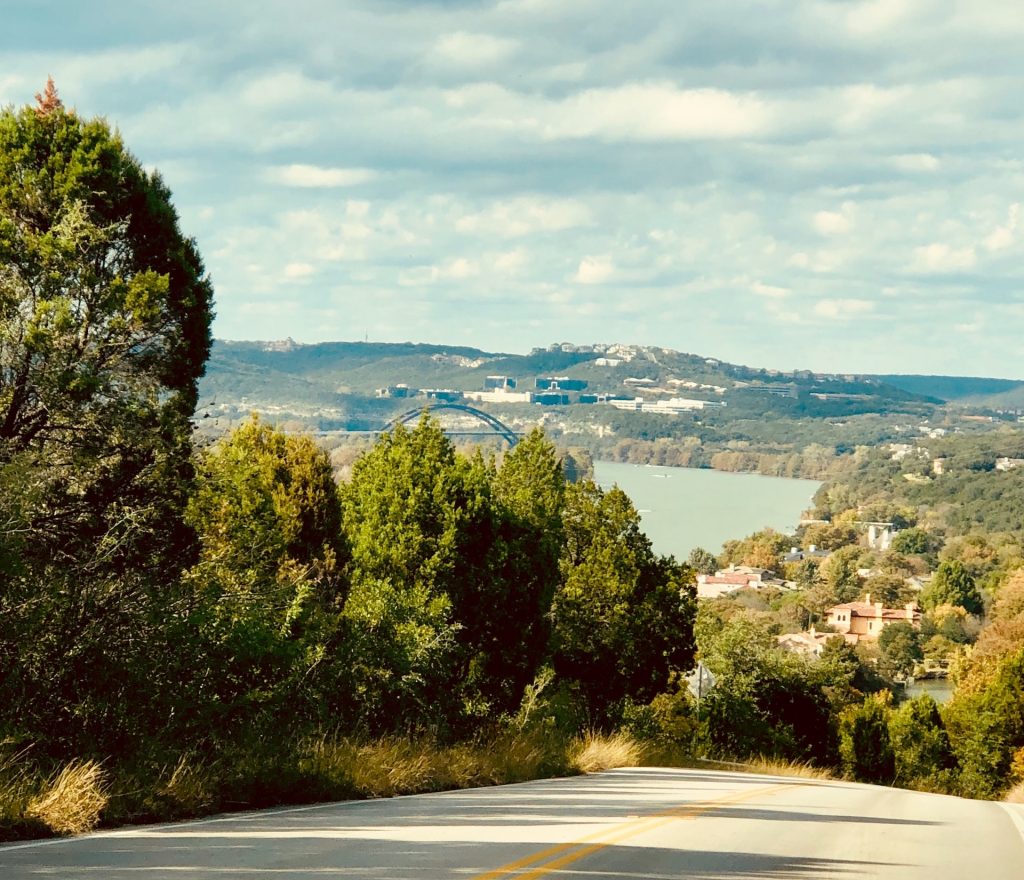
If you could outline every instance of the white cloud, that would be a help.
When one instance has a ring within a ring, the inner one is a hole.
[[[759,296],[771,299],[780,299],[788,297],[791,293],[790,289],[783,287],[764,284],[762,281],[756,281],[751,284],[751,291],[755,294]]]
[[[1014,233],[1008,226],[997,227],[985,240],[984,244],[987,250],[991,252],[996,252],[1004,250],[1012,245],[1014,241]]]
[[[448,281],[463,281],[479,275],[479,266],[476,262],[460,257],[439,264],[415,267],[401,272],[398,277],[398,283],[403,286],[415,286],[430,285]]]
[[[954,330],[959,333],[977,334],[984,328],[984,320],[979,316],[975,316],[974,321],[958,323],[954,325]]]
[[[1009,210],[1006,224],[998,227],[985,239],[984,245],[988,251],[993,252],[1004,250],[1014,243],[1017,229],[1019,224],[1021,207],[1019,203],[1014,203]]]
[[[16,76],[0,76],[0,106],[6,106],[7,104],[14,103],[14,96],[17,91],[22,91],[22,81],[20,77]]]
[[[912,173],[917,172],[934,172],[940,168],[941,162],[937,157],[929,153],[910,153],[894,156],[892,162],[893,166],[899,170]]]
[[[609,256],[587,256],[580,261],[574,280],[581,284],[600,284],[610,279],[615,274],[615,265]]]
[[[443,35],[436,40],[429,54],[430,60],[460,67],[479,67],[493,64],[506,60],[516,52],[518,45],[516,41],[483,33],[470,33],[463,30]]]
[[[283,273],[285,278],[291,280],[296,280],[306,278],[312,275],[315,270],[314,266],[308,263],[302,262],[293,262],[286,265]]]
[[[465,279],[478,274],[478,268],[477,264],[465,258],[460,257],[449,262],[445,268],[441,277],[459,280]]]
[[[589,210],[583,202],[572,199],[547,198],[535,196],[525,196],[495,202],[483,211],[462,215],[456,222],[456,230],[460,232],[514,238],[540,233],[558,232],[589,224],[592,218]]]
[[[938,273],[955,272],[973,268],[977,261],[976,250],[971,246],[956,248],[946,243],[937,242],[915,249],[912,269],[919,272],[928,273]]]
[[[842,235],[850,230],[852,223],[848,211],[844,210],[840,212],[824,211],[817,212],[813,218],[813,226],[820,235],[827,236]]]
[[[848,29],[852,34],[859,36],[869,36],[877,34],[888,37],[896,29],[926,12],[931,4],[926,0],[867,0],[867,2],[859,2],[852,4],[852,8],[846,13],[845,22]]]
[[[874,311],[875,305],[871,300],[848,298],[841,299],[821,299],[815,305],[813,311],[818,316],[831,319],[843,319],[866,314]]]
[[[826,99],[837,114],[835,120],[837,128],[842,132],[852,133],[865,130],[873,130],[884,120],[892,116],[891,112],[916,97],[909,86],[891,87],[867,83],[841,88],[838,93],[826,94]]]
[[[238,96],[240,103],[252,107],[273,111],[296,107],[296,103],[301,100],[307,106],[328,106],[334,95],[334,90],[329,82],[312,78],[299,69],[289,69],[257,74],[244,82]]]
[[[843,254],[832,250],[822,249],[811,252],[797,252],[788,259],[786,265],[791,268],[826,275],[834,272],[842,266],[845,258]]]
[[[173,73],[195,61],[196,48],[193,44],[183,43],[157,43],[145,46],[120,47],[94,51],[85,51],[62,57],[54,53],[27,53],[20,57],[39,81],[33,92],[42,90],[47,73],[52,75],[65,103],[73,107],[77,100],[75,93],[85,89],[91,90],[112,83],[124,88],[127,83],[135,83]]]
[[[519,273],[526,264],[527,256],[525,252],[521,249],[503,252],[495,256],[493,263],[494,270],[498,273],[506,275],[515,275]]]
[[[649,83],[587,90],[571,97],[550,108],[542,132],[547,139],[598,138],[611,141],[655,141],[736,139],[750,137],[767,131],[773,119],[768,106],[755,94],[738,94],[714,88],[682,89],[670,83]]]
[[[567,82],[578,83],[583,81],[589,68],[587,63],[581,61],[562,64],[557,64],[545,69],[544,74],[547,79],[553,82]]]
[[[361,168],[329,168],[303,164],[293,164],[269,169],[268,175],[271,180],[289,186],[304,188],[327,188],[355,186],[375,180],[378,175],[373,169]]]

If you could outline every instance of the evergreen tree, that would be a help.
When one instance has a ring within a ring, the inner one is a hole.
[[[398,428],[355,464],[351,481],[343,490],[343,523],[352,548],[352,593],[345,613],[351,625],[352,667],[361,675],[373,673],[374,683],[361,679],[354,686],[370,726],[386,727],[403,714],[415,724],[432,724],[451,731],[514,710],[543,658],[548,638],[547,616],[558,575],[564,477],[555,451],[538,430],[507,455],[500,471],[478,454],[469,459],[457,455],[436,421],[425,417],[413,430]]]
[[[718,559],[712,553],[701,547],[695,547],[690,553],[687,560],[689,567],[699,574],[712,575],[719,569]]]
[[[103,119],[85,119],[62,104],[51,81],[34,108],[0,110],[0,530],[0,704],[6,721],[60,753],[118,750],[160,728],[171,710],[167,703],[173,689],[164,660],[174,652],[165,623],[179,608],[178,576],[194,558],[195,539],[182,518],[191,483],[191,424],[197,384],[210,348],[211,288],[193,242],[181,235],[168,191],[157,174],[145,171]]]
[[[929,695],[924,694],[898,707],[889,720],[889,735],[895,758],[896,785],[945,791],[953,787],[956,762],[951,749],[950,741],[936,703]]]
[[[892,714],[891,695],[887,690],[866,698],[863,703],[849,707],[842,712],[839,719],[840,753],[844,769],[849,776],[860,781],[891,784],[896,775],[896,760],[890,736],[889,725]]]
[[[560,564],[562,581],[554,600],[552,646],[555,669],[561,677],[577,685],[594,720],[602,723],[625,697],[646,703],[666,687],[671,673],[692,668],[695,591],[692,571],[669,558],[656,556],[641,529],[639,516],[628,497],[617,487],[605,493],[591,481],[585,481],[567,488],[564,519],[565,543]]]
[[[884,627],[878,637],[878,645],[881,656],[880,670],[885,675],[892,677],[907,675],[913,672],[915,664],[923,659],[923,654],[918,631],[907,621],[897,621]]]
[[[347,554],[342,535],[339,498],[329,458],[308,436],[287,436],[254,418],[200,457],[197,488],[187,513],[201,540],[200,560],[186,576],[196,598],[189,622],[197,631],[187,636],[193,654],[185,662],[182,677],[195,683],[198,691],[190,698],[220,716],[210,722],[223,729],[251,722],[252,713],[267,708],[296,717],[303,706],[315,712],[311,692],[330,703],[330,682],[317,691],[317,672],[331,668],[322,661],[338,640],[338,623],[346,595],[342,571]]]
[[[960,560],[941,562],[921,596],[922,606],[929,611],[943,605],[950,605],[963,608],[970,614],[980,614],[983,609],[982,597],[976,586],[974,578]]]

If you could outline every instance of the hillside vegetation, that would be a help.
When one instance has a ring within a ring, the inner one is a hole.
[[[1001,395],[1017,390],[1024,389],[1024,381],[992,378],[922,375],[878,375],[874,377],[881,382],[903,390],[913,394],[944,401],[954,401],[969,400],[979,403],[982,399],[991,398],[993,403]]]
[[[700,651],[710,638],[714,644],[760,645],[761,661],[745,646],[732,662],[757,670],[755,694],[762,692],[766,736],[779,722],[779,689],[787,679],[785,654],[774,647],[775,636],[811,628],[828,633],[824,612],[839,603],[863,601],[866,594],[896,610],[911,602],[922,607],[921,625],[889,624],[875,640],[861,640],[854,650],[838,637],[828,640],[817,663],[820,675],[841,656],[850,664],[850,684],[868,697],[850,703],[833,718],[835,744],[843,771],[856,779],[973,796],[997,797],[1024,784],[1024,522],[1019,514],[1024,507],[1024,431],[1006,429],[978,435],[947,436],[906,447],[861,448],[833,463],[831,477],[816,496],[816,521],[804,525],[794,538],[766,531],[727,544],[719,561],[697,551],[690,562],[705,571],[730,563],[763,566],[790,580],[794,590],[745,590],[701,605],[697,627]],[[905,702],[896,679],[947,672],[954,691],[951,700],[940,708],[927,695]],[[896,530],[890,548],[870,547],[863,522],[891,522]],[[783,556],[793,544],[827,550],[827,555],[786,563]],[[707,662],[724,676],[726,692],[741,678],[737,670],[711,657]],[[739,752],[755,727],[747,723],[729,746]]]
[[[501,460],[478,449],[459,450],[431,417],[360,442],[343,466],[310,435],[248,416],[196,448],[198,383],[211,348],[212,291],[193,243],[181,234],[166,187],[132,157],[104,120],[85,120],[63,107],[52,85],[33,108],[0,110],[0,693],[0,838],[78,832],[98,824],[196,815],[218,810],[509,781],[642,760],[685,761],[700,755],[796,761],[866,779],[994,798],[1024,777],[1021,613],[1020,470],[999,471],[999,459],[1021,449],[1014,431],[942,440],[946,472],[931,479],[928,449],[893,451],[818,446],[758,453],[754,443],[782,443],[758,427],[753,401],[740,421],[750,442],[727,453],[792,456],[793,466],[834,470],[818,501],[821,517],[800,539],[836,549],[827,567],[789,571],[800,589],[755,608],[740,601],[696,605],[695,569],[744,560],[777,569],[790,538],[766,532],[731,544],[720,562],[699,553],[686,564],[654,552],[629,497],[586,480],[586,455],[560,455],[545,432],[531,429]],[[925,645],[905,631],[879,657],[863,656],[835,638],[818,658],[780,652],[771,626],[807,616],[862,587],[856,518],[900,517],[906,546],[878,563],[878,587],[901,597],[901,575],[934,570]],[[217,346],[214,357],[255,383],[287,375],[289,393],[350,403],[347,372],[369,383],[380,349],[348,346]],[[932,405],[864,379],[802,376],[853,398],[772,397],[769,411],[802,426],[801,406],[853,414],[884,398],[916,417]],[[924,650],[953,662],[958,694],[942,712],[927,700],[893,703],[894,680]],[[654,349],[630,350],[629,372],[658,382],[691,367],[709,378],[744,382],[763,373]],[[440,376],[510,364],[509,355],[472,366],[482,353],[407,345],[401,358],[428,359]],[[519,359],[530,370],[597,370],[594,353],[560,348]],[[699,658],[718,680],[698,705],[683,678]],[[686,446],[642,418],[642,442]]]
[[[787,403],[786,397],[767,401],[774,407],[796,412],[812,409],[823,414],[862,411],[899,411],[901,406],[924,402],[921,396],[870,377],[844,377],[799,372],[791,374],[727,364],[706,357],[647,346],[554,346],[524,355],[487,352],[472,348],[405,343],[334,342],[302,345],[289,340],[273,343],[217,341],[203,386],[205,395],[229,394],[281,405],[294,403],[286,386],[277,389],[276,382],[302,382],[326,395],[341,394],[373,395],[377,389],[402,383],[418,388],[448,388],[465,391],[480,390],[487,375],[506,375],[519,381],[521,388],[532,388],[536,377],[558,375],[587,381],[591,389],[635,394],[625,380],[646,380],[663,385],[674,379],[705,385],[707,389],[680,387],[677,393],[717,400],[712,387],[758,397],[762,401],[769,396],[756,389],[776,387],[784,391],[794,384],[805,393],[802,401]],[[811,392],[864,396],[861,401],[819,401],[806,396]],[[262,386],[251,386],[261,372],[267,374]]]

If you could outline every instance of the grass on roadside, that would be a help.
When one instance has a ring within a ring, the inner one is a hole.
[[[31,796],[24,809],[24,816],[29,819],[35,819],[57,834],[75,834],[90,830],[99,823],[101,814],[109,799],[103,770],[100,764],[94,761],[73,761],[49,778],[40,791]]]
[[[572,768],[583,773],[588,773],[621,767],[635,767],[641,765],[645,756],[643,746],[629,734],[620,732],[608,735],[595,732],[591,732],[572,742],[569,749],[569,763]]]
[[[335,796],[372,798],[515,782],[555,775],[569,771],[564,738],[541,731],[505,732],[480,742],[441,746],[431,741],[391,737],[363,743],[350,738],[327,735],[305,740],[300,746],[299,765],[304,773],[316,779]]]
[[[0,754],[0,840],[44,834],[46,829],[38,820],[30,819],[27,815],[28,806],[39,789],[41,781],[30,770],[24,760],[24,753],[12,754]]]
[[[626,732],[607,734],[593,732],[571,739],[557,731],[538,726],[520,730],[513,727],[470,742],[443,746],[428,738],[385,737],[368,741],[327,732],[284,742],[257,737],[211,756],[189,752],[172,759],[152,757],[136,765],[116,767],[109,779],[96,761],[72,762],[47,778],[29,768],[22,755],[0,757],[0,839],[78,833],[96,826],[190,818],[217,812],[285,804],[382,797],[492,785],[634,766],[709,767],[815,779],[832,778],[827,771],[797,763],[763,759],[741,763],[698,761],[686,747],[642,742]]]
[[[836,778],[833,772],[826,768],[822,768],[796,761],[787,761],[763,757],[743,762],[743,768],[748,772],[766,775],[812,779],[827,780]]]

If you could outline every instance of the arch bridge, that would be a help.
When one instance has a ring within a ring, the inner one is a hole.
[[[445,431],[450,436],[484,436],[497,435],[506,441],[511,449],[517,444],[522,435],[491,414],[465,404],[445,402],[434,402],[409,411],[390,421],[381,432],[389,432],[399,425],[409,424],[425,413],[441,410],[451,410],[461,412],[472,416],[490,430],[481,432],[465,431]]]

